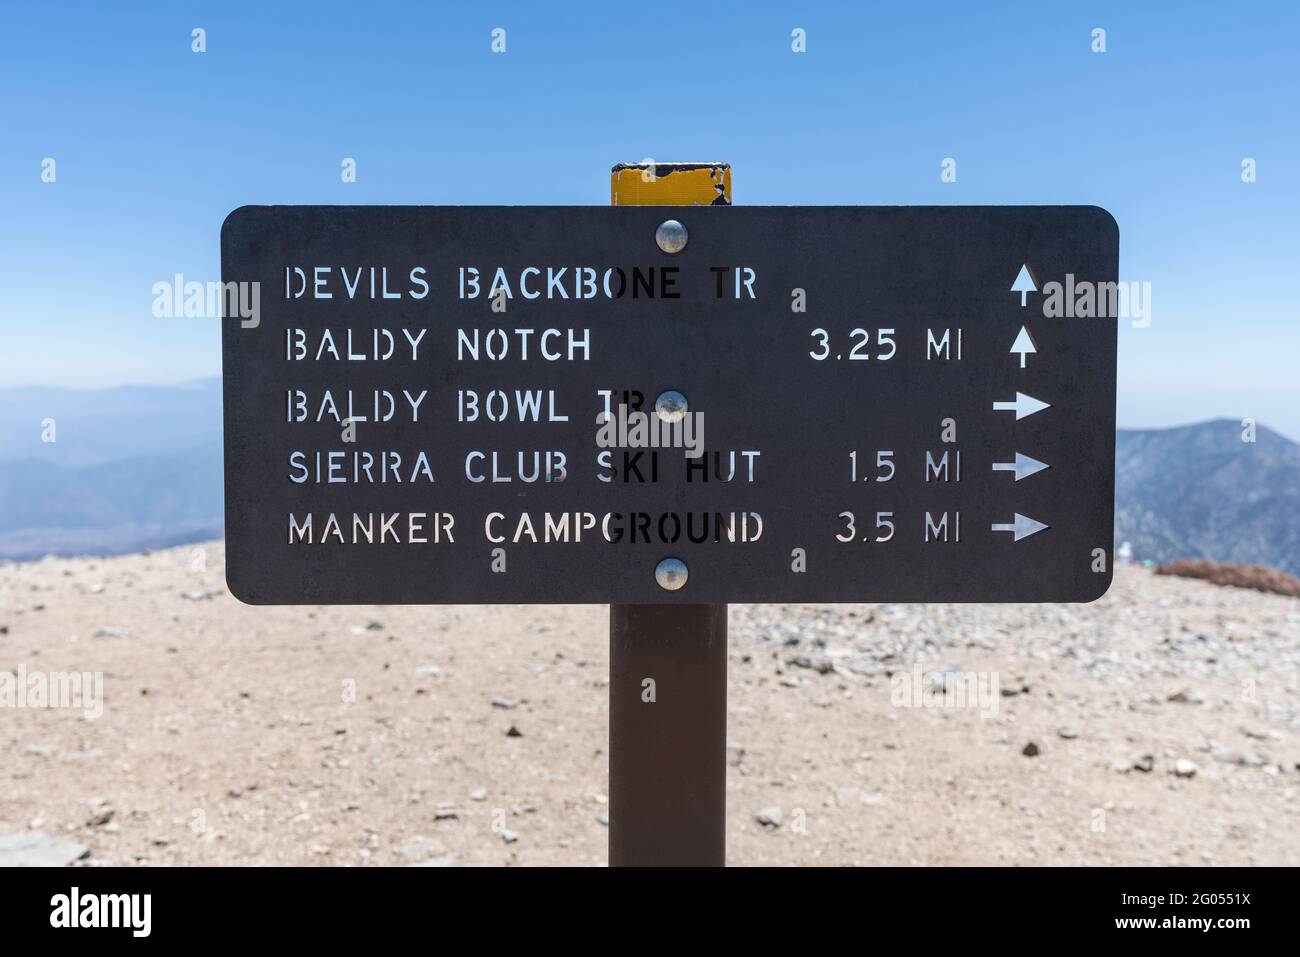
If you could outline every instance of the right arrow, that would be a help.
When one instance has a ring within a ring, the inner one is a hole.
[[[994,411],[1014,411],[1016,421],[1050,407],[1050,403],[1044,402],[1022,393],[1017,392],[1014,401],[993,401],[993,407]]]
[[[1026,368],[1026,354],[1035,354],[1037,350],[1034,342],[1026,327],[1022,326],[1008,352],[1019,354],[1020,368]]]
[[[1014,473],[1014,481],[1018,481],[1050,467],[1049,465],[1017,451],[1014,462],[992,463],[992,471],[1009,471]]]
[[[1048,528],[1049,526],[1015,512],[1014,523],[992,523],[992,531],[1012,532],[1015,542]]]

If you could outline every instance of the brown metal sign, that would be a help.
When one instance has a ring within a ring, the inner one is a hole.
[[[253,603],[896,601],[1089,601],[1110,584],[1113,500],[1118,229],[1097,207],[717,207],[675,209],[530,207],[244,207],[231,214],[222,231],[223,280],[257,287],[257,317],[224,321],[228,581],[234,595]]]

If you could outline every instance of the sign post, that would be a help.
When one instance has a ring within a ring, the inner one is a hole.
[[[725,821],[728,606],[724,604],[655,605],[610,604],[609,827],[608,859],[610,866],[722,866],[725,862]],[[731,205],[731,169],[726,164],[618,164],[611,172],[611,204],[622,206]]]
[[[222,225],[222,271],[227,290],[251,288],[256,314],[222,323],[227,583],[232,595],[250,604],[593,603],[610,605],[610,863],[718,865],[724,863],[727,602],[1088,602],[1104,594],[1112,577],[1119,235],[1114,219],[1098,207],[732,207],[726,166],[615,167],[611,207],[479,207],[245,206]]]
[[[610,866],[721,866],[725,855],[725,766],[727,681],[727,604],[658,605],[614,604],[610,606],[609,857]]]

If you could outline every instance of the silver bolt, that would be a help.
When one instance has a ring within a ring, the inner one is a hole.
[[[666,558],[659,562],[655,570],[655,578],[660,587],[668,591],[677,591],[686,585],[688,577],[688,568],[684,562],[676,558]]]
[[[656,231],[655,237],[657,244],[662,251],[669,254],[677,254],[685,248],[688,240],[688,232],[683,224],[675,220],[667,220],[659,225]]]
[[[677,390],[668,390],[657,397],[655,404],[655,411],[660,420],[670,424],[679,422],[686,416],[688,409],[688,403],[686,397]]]

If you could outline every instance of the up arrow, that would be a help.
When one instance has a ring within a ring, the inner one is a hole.
[[[1037,351],[1035,344],[1026,327],[1022,325],[1019,333],[1010,348],[1009,352],[1019,354],[1020,362],[1020,368],[1026,368],[1026,355],[1036,353]]]
[[[1013,523],[992,523],[992,531],[999,532],[1012,532],[1015,543],[1050,526],[1015,512]]]
[[[1049,465],[1017,451],[1014,462],[992,463],[992,471],[1009,471],[1014,473],[1014,481],[1018,481],[1050,467]]]
[[[1022,393],[1017,392],[1014,401],[993,401],[993,409],[997,411],[1014,411],[1016,421],[1050,407],[1050,403],[1044,402]]]
[[[1022,307],[1027,304],[1027,293],[1032,292],[1036,292],[1038,288],[1035,283],[1032,275],[1026,262],[1021,268],[1014,281],[1010,291],[1020,293]]]

